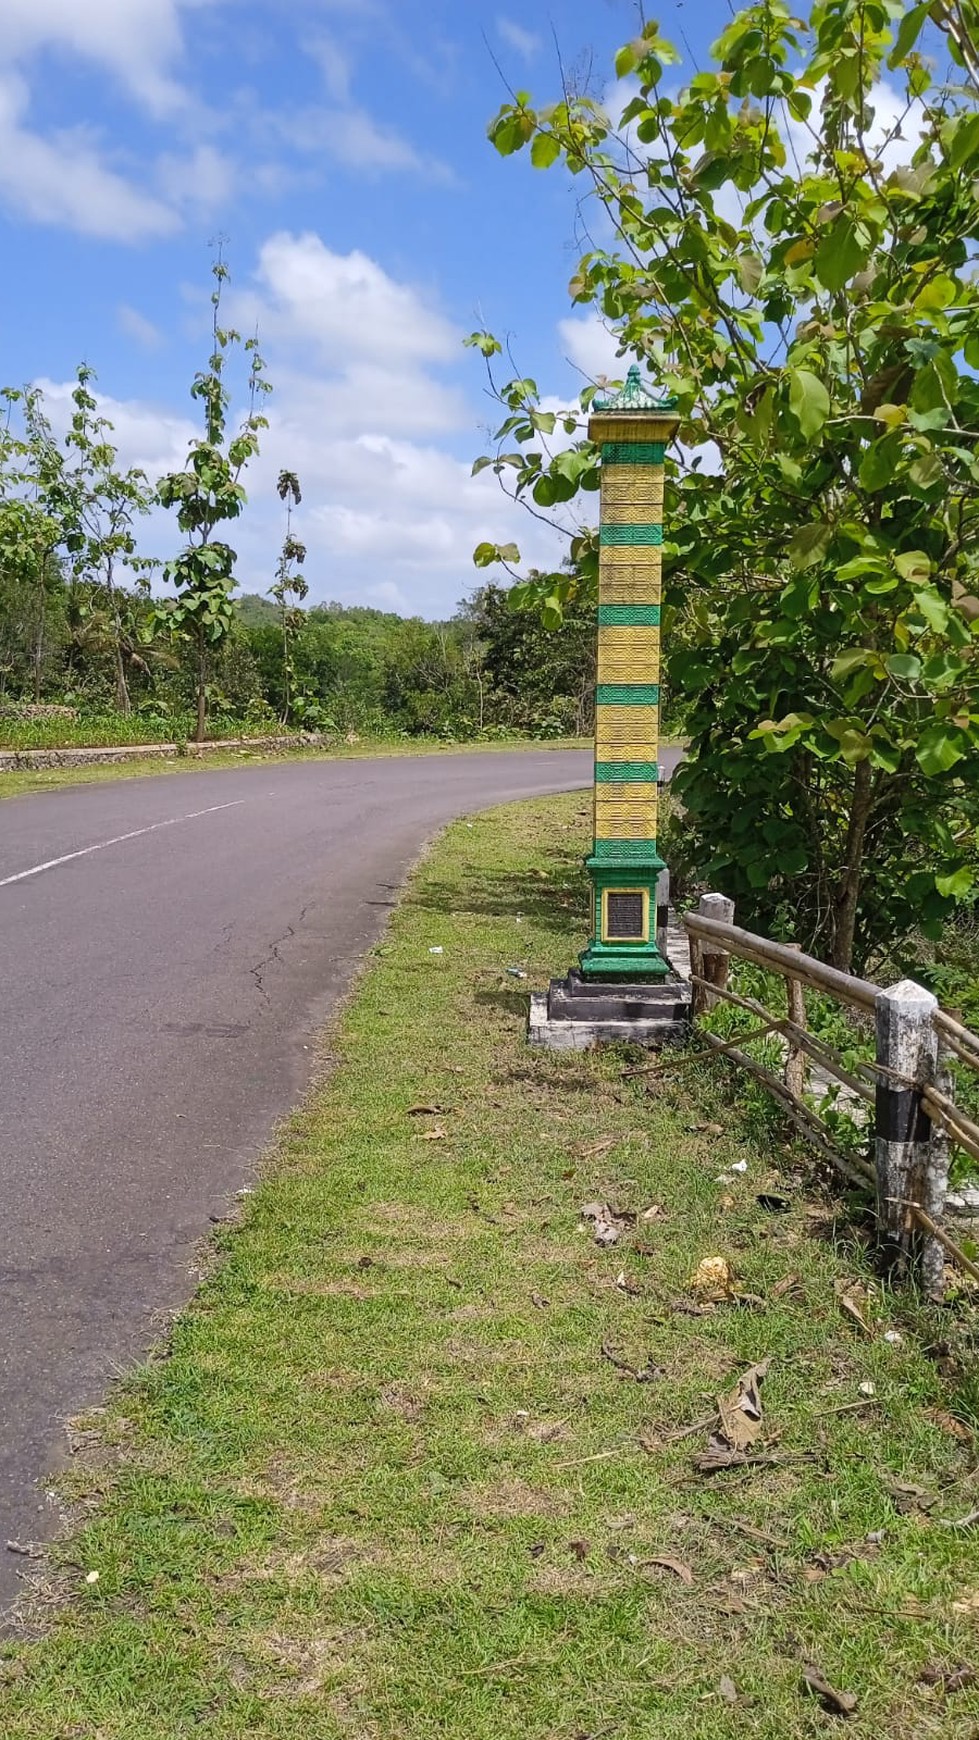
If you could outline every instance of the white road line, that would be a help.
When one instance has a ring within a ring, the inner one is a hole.
[[[248,800],[236,800],[174,818],[170,818],[44,862],[28,869],[0,880],[0,888],[28,879],[76,859],[164,828],[234,807],[238,807]]]

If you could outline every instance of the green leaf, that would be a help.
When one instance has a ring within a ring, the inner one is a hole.
[[[893,481],[896,463],[900,454],[900,439],[890,435],[885,435],[870,445],[864,453],[859,469],[859,481],[862,487],[872,493],[882,490]]]
[[[966,115],[955,122],[948,151],[949,164],[954,169],[962,168],[979,150],[979,112]]]
[[[835,221],[822,237],[814,257],[814,268],[823,286],[832,292],[840,291],[852,277],[864,267],[869,253],[869,246],[862,238],[852,217],[844,211]]]
[[[913,598],[916,606],[930,628],[940,633],[945,631],[948,625],[949,617],[948,606],[940,594],[933,587],[916,591]]]
[[[561,148],[558,140],[553,133],[539,131],[534,137],[530,154],[533,167],[545,169],[551,166],[561,154]]]
[[[788,371],[789,387],[789,404],[804,437],[813,438],[825,424],[830,410],[830,400],[826,387],[816,375],[805,369],[793,369]]]
[[[925,728],[915,749],[915,756],[923,772],[931,778],[948,771],[965,757],[966,751],[962,743],[961,732],[950,733],[945,726],[937,724]]]
[[[920,659],[913,654],[894,654],[886,658],[884,662],[887,670],[890,675],[900,680],[909,681],[916,681],[920,676],[922,667]]]
[[[918,550],[897,553],[893,558],[893,564],[902,578],[917,584],[928,580],[932,571],[932,562],[925,552]]]
[[[738,281],[742,290],[747,294],[754,295],[757,291],[764,275],[764,263],[755,252],[745,252],[736,256],[735,265]]]
[[[919,456],[908,468],[909,477],[921,491],[927,491],[943,478],[943,470],[940,458],[936,452],[932,451]]]
[[[905,14],[901,21],[892,51],[888,59],[888,65],[893,70],[901,64],[914,47],[920,35],[931,9],[931,0],[925,0],[925,3],[917,5]]]
[[[969,865],[964,865],[952,873],[935,877],[935,887],[942,896],[960,900],[971,892],[975,884],[974,870]]]
[[[849,677],[857,670],[867,665],[876,655],[868,649],[862,648],[851,648],[837,656],[832,665],[830,673],[832,682],[844,682]]]
[[[624,79],[635,69],[643,50],[643,43],[630,42],[619,49],[615,59],[615,70],[617,79]]]
[[[799,528],[789,540],[787,551],[790,562],[794,567],[802,569],[811,565],[824,556],[831,540],[833,528],[827,521],[820,521],[806,524]]]

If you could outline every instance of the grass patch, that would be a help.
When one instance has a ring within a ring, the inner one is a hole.
[[[364,739],[351,744],[341,743],[326,749],[293,749],[280,751],[243,748],[197,755],[192,748],[187,755],[126,760],[116,764],[0,771],[0,798],[74,785],[255,764],[273,764],[303,760],[313,761],[454,754],[486,754],[522,751],[539,752],[573,749],[591,750],[591,739],[551,739],[538,741],[522,738],[481,743],[414,739],[406,741]]]
[[[64,1546],[30,1620],[38,1634],[0,1649],[0,1728],[5,1740],[103,1739],[442,1740],[802,1740],[832,1732],[833,1719],[801,1685],[804,1661],[858,1699],[850,1733],[899,1740],[968,1740],[979,1719],[978,1688],[934,1677],[975,1663],[979,1573],[969,1532],[942,1524],[976,1507],[974,1441],[948,1385],[952,1320],[940,1326],[874,1281],[846,1212],[814,1190],[795,1153],[755,1145],[706,1075],[650,1094],[644,1076],[623,1077],[622,1053],[560,1058],[526,1051],[520,968],[540,983],[579,948],[588,806],[580,795],[502,809],[453,826],[418,874],[332,1042],[337,1067],[291,1123],[239,1226],[220,1235],[221,1262],[176,1327],[167,1353],[118,1390],[64,1484],[87,1521]],[[717,1395],[765,1356],[765,1445],[783,1461],[707,1477],[695,1471]],[[726,1255],[745,1300],[696,1315],[688,1282],[701,1259]],[[600,1250],[580,1225],[580,1205],[598,1198],[642,1216],[615,1249]],[[839,1308],[835,1282],[861,1287],[868,1336]],[[776,1188],[789,1211],[772,1215],[756,1199]]]

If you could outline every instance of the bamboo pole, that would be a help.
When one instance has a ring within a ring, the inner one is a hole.
[[[858,1159],[846,1156],[830,1141],[819,1119],[803,1105],[791,1099],[781,1080],[772,1072],[743,1052],[732,1048],[730,1042],[725,1043],[708,1033],[702,1035],[715,1051],[724,1052],[732,1061],[747,1069],[767,1086],[799,1129],[850,1182],[864,1189],[873,1187],[874,1175],[869,1162],[861,1163]]]
[[[796,1042],[790,1044],[784,1067],[784,1080],[786,1088],[793,1098],[802,1101],[806,1082],[806,1051]],[[803,984],[795,977],[786,976],[787,1015],[794,1027],[804,1029],[806,1024],[806,1010]],[[796,952],[801,953],[801,945],[786,945]]]
[[[874,1086],[850,1073],[831,1049],[818,1040],[805,1029],[786,1017],[776,1017],[759,1001],[731,991],[726,988],[715,991],[717,995],[726,1001],[768,1020],[772,1029],[789,1039],[842,1084],[869,1103],[874,1103],[875,1095]],[[760,1036],[759,1032],[736,1036],[742,1044]],[[856,1065],[865,1070],[872,1084],[877,1078],[872,1066]]]
[[[824,991],[845,1003],[873,1013],[879,988],[871,983],[839,971],[804,953],[743,930],[738,926],[719,922],[695,912],[683,914],[683,922],[689,933],[700,941],[702,947],[712,944],[714,949],[737,955],[763,966],[769,966],[786,976],[792,976],[815,989]]]

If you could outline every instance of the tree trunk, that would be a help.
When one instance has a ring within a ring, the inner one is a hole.
[[[844,855],[843,871],[834,895],[833,908],[833,930],[830,964],[844,972],[851,972],[857,908],[862,876],[864,841],[872,804],[871,766],[869,760],[863,760],[856,765]]]
[[[32,651],[33,681],[33,700],[36,705],[41,702],[44,647],[45,609],[45,595],[43,585],[35,599],[36,612]]]
[[[205,643],[201,634],[198,641],[197,700],[197,710],[196,743],[202,744],[205,738],[206,706],[207,656]]]
[[[132,712],[131,699],[128,688],[122,651],[122,630],[113,579],[112,563],[110,558],[106,575],[106,587],[110,612],[113,628],[113,646],[115,671],[116,709],[126,717]]]

